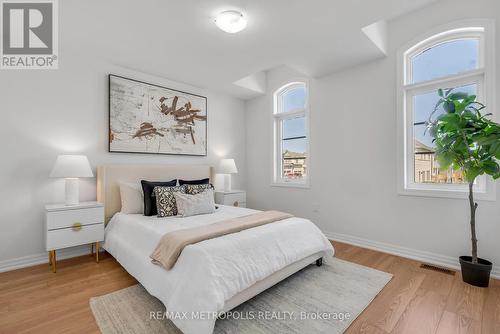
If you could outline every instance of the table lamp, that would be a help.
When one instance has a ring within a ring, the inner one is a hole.
[[[88,160],[86,156],[82,155],[59,155],[50,174],[50,177],[55,178],[65,178],[65,205],[79,205],[79,177],[94,177]]]
[[[218,173],[223,174],[224,174],[224,191],[226,192],[231,191],[231,174],[235,174],[239,172],[238,171],[236,167],[234,159],[222,159],[219,164],[218,171]]]

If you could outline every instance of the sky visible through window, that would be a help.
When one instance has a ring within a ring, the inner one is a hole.
[[[444,43],[427,50],[413,58],[412,63],[412,78],[414,83],[430,80],[471,70],[478,68],[478,53],[479,43],[477,39],[463,39]],[[436,91],[420,95],[414,97],[414,123],[427,121],[439,98]],[[416,125],[414,128],[415,139],[430,147],[435,147],[432,142],[432,138],[426,130],[426,125]],[[467,85],[469,86],[458,87],[453,91],[457,91],[465,92],[469,94],[476,94],[477,89],[476,85]],[[436,117],[445,112],[441,107],[432,117]],[[444,89],[448,87],[441,87]]]
[[[305,136],[305,118],[303,117],[299,117],[291,119],[287,119],[283,121],[283,138],[288,138]]]
[[[305,107],[306,91],[304,87],[299,87],[289,91],[283,98],[283,112],[287,112],[299,109],[304,109]],[[298,137],[305,136],[305,117],[300,117],[293,119],[283,121],[283,138]],[[303,153],[306,152],[306,139],[295,139],[291,140],[283,141],[283,153],[286,150],[299,153]]]
[[[412,61],[412,82],[416,83],[441,77],[451,75],[478,68],[478,57],[479,43],[477,39],[463,39],[443,43],[425,51],[415,56]]]
[[[288,91],[285,96],[284,94],[283,101],[283,108],[282,112],[289,112],[298,109],[303,109],[305,106],[305,88],[303,87],[298,87]]]

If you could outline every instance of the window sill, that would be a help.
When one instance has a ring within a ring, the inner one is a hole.
[[[468,199],[468,191],[450,190],[441,190],[419,189],[414,189],[409,188],[405,189],[400,189],[397,193],[401,196],[409,196],[424,197],[437,198],[460,199]],[[488,192],[474,192],[474,200],[485,201],[496,201],[496,192],[493,190]]]
[[[270,186],[275,187],[294,188],[310,189],[310,185],[308,183],[304,183],[282,182],[274,182],[270,184],[272,185]]]

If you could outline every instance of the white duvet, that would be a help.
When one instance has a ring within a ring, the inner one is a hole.
[[[183,218],[174,217],[170,218],[147,217],[139,214],[115,214],[106,228],[104,248],[117,259],[120,264],[146,288],[149,293],[162,301],[168,311],[179,315],[170,320],[186,334],[209,334],[213,332],[216,318],[208,315],[222,311],[225,301],[257,282],[293,263],[313,254],[323,251],[326,256],[333,256],[333,247],[324,235],[311,221],[295,217],[190,245],[185,248],[174,267],[168,271],[157,265],[152,264],[149,257],[160,239],[165,233],[175,230],[214,223],[223,220],[256,212],[255,210],[225,206],[220,206],[216,213]]]

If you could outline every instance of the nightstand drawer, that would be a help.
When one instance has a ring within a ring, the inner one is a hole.
[[[84,225],[78,228],[64,228],[55,230],[47,231],[46,240],[46,249],[51,250],[70,247],[101,241],[104,239],[104,223],[96,223],[98,224]]]
[[[230,206],[239,206],[244,207],[246,204],[246,194],[244,193],[230,193],[228,194],[224,194],[223,198],[223,202],[222,204]]]
[[[91,208],[73,209],[69,210],[59,211],[55,211],[47,212],[46,215],[47,230],[52,230],[71,227],[75,224],[86,225],[104,222],[104,214],[103,207],[93,207]]]

